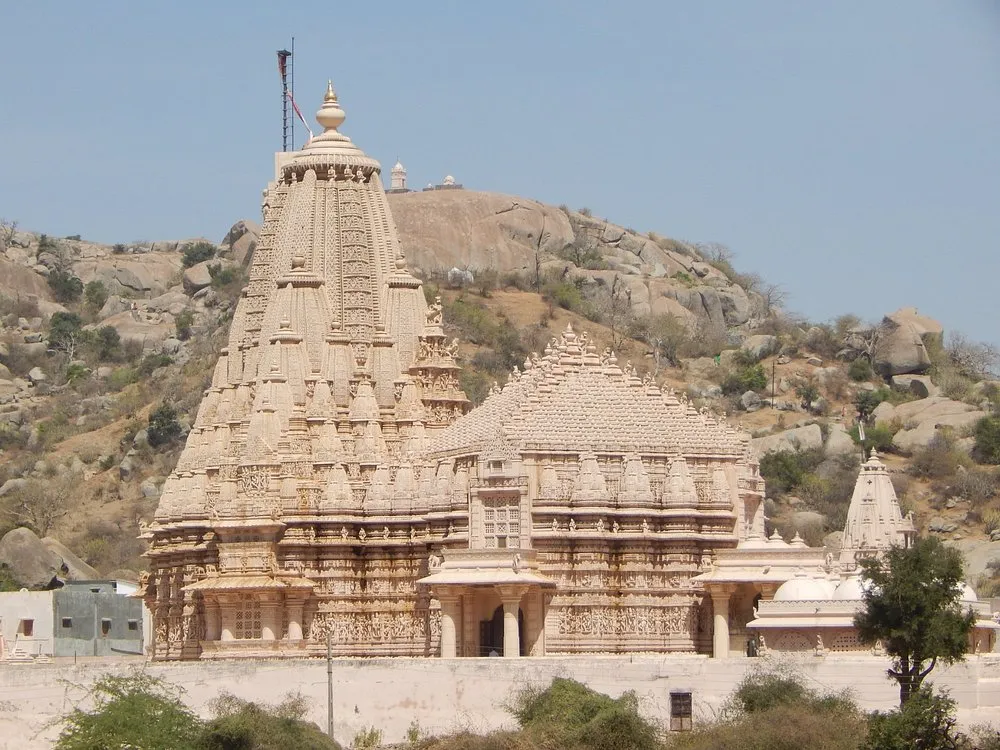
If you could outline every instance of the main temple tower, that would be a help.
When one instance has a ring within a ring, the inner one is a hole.
[[[427,305],[420,282],[407,272],[380,178],[380,166],[338,130],[346,117],[331,83],[316,118],[325,130],[285,162],[265,197],[263,228],[246,286],[236,308],[227,347],[223,349],[184,450],[165,487],[153,524],[148,528],[150,571],[145,591],[154,622],[156,659],[271,654],[305,649],[306,641],[320,642],[326,629],[352,630],[349,640],[371,653],[426,654],[431,626],[425,597],[418,597],[413,583],[426,563],[428,544],[457,530],[445,516],[431,521],[411,501],[418,484],[436,481],[435,468],[412,463],[423,452],[426,439],[467,411],[468,401],[458,386],[456,367],[440,326],[440,305]]]

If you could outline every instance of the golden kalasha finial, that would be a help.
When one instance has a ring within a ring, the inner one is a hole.
[[[328,79],[328,84],[327,91],[324,98],[324,102],[337,102],[337,97],[331,79]]]

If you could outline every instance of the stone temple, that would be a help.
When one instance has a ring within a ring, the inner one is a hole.
[[[763,486],[747,435],[657,386],[568,328],[474,410],[458,385],[455,342],[445,338],[440,303],[427,303],[420,281],[407,271],[380,177],[381,167],[338,130],[346,118],[331,85],[316,119],[325,129],[301,150],[278,159],[276,179],[265,193],[261,238],[230,331],[179,462],[166,483],[153,522],[146,531],[150,569],[142,585],[154,628],[153,658],[162,660],[321,655],[328,646],[342,656],[530,656],[591,653],[711,653],[718,658],[740,651],[759,604],[800,575],[830,578],[834,567],[823,551],[764,535]],[[763,612],[753,626],[794,630],[802,620]],[[903,539],[899,526],[876,543]]]

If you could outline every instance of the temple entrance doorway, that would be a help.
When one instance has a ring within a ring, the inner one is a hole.
[[[480,621],[479,656],[484,657],[495,656],[504,657],[504,615],[502,604],[495,609],[491,619]],[[519,656],[524,656],[526,652],[525,643],[525,628],[523,611],[520,607],[518,611],[519,649]]]

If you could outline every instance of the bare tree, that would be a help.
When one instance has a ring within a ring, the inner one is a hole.
[[[15,220],[9,220],[0,216],[0,248],[2,248],[10,245],[16,232],[19,223]]]
[[[884,321],[876,325],[856,326],[846,332],[843,343],[849,349],[853,350],[873,364],[878,356],[881,346],[890,330],[890,325]]]
[[[1000,370],[1000,350],[993,344],[971,341],[962,334],[957,332],[950,335],[946,351],[949,358],[960,372],[967,377],[974,380],[983,380],[997,375]]]
[[[730,263],[734,256],[733,251],[727,246],[721,243],[712,242],[704,243],[699,242],[692,244],[698,253],[706,260],[710,262],[723,262]]]
[[[28,526],[41,537],[46,536],[58,519],[68,514],[77,501],[77,492],[79,488],[79,477],[69,472],[66,476],[54,478],[48,481],[38,480],[30,480],[5,498],[0,511],[15,523]]]
[[[605,302],[605,321],[610,329],[612,349],[618,351],[628,336],[628,328],[635,318],[632,309],[631,290],[618,274],[615,274],[608,292],[608,297]]]

